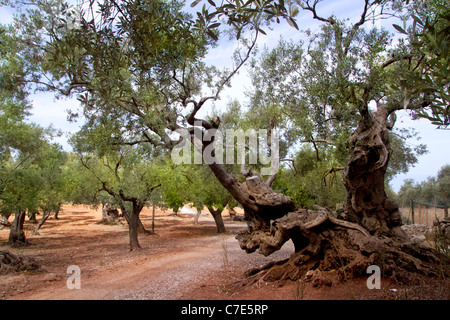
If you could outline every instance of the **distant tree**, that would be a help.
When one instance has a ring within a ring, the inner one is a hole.
[[[213,217],[216,224],[218,233],[223,233],[226,231],[222,216],[222,213],[225,208],[230,202],[232,198],[228,192],[216,179],[212,179],[212,172],[205,166],[196,166],[194,170],[191,169],[188,175],[188,179],[190,183],[188,198],[198,210],[202,210],[205,206]]]
[[[437,178],[437,190],[440,194],[444,202],[449,206],[450,204],[450,165],[446,165],[442,167],[438,173]]]
[[[420,183],[416,183],[411,179],[405,179],[398,193],[399,200],[407,204],[412,200],[426,202],[426,203],[442,205],[449,205],[448,200],[450,195],[448,186],[449,188],[450,165],[444,165],[439,171],[436,177],[428,177],[428,179]]]
[[[85,168],[79,159],[78,155],[74,153],[70,153],[64,168],[66,179],[66,185],[64,197],[68,203],[71,203],[75,205],[87,205],[96,208],[103,202],[105,201],[106,196],[100,193],[98,182],[94,175]]]
[[[7,173],[7,178],[4,180],[3,191],[1,195],[1,208],[2,214],[7,215],[14,212],[15,216],[10,232],[9,241],[9,245],[19,245],[26,244],[26,239],[23,228],[26,212],[36,212],[39,208],[44,212],[43,217],[36,227],[36,233],[48,217],[51,211],[59,210],[59,207],[63,201],[63,192],[64,178],[61,170],[65,160],[65,154],[61,151],[60,146],[50,143],[45,140],[41,140],[41,145],[31,153],[29,149],[27,153],[19,152],[18,156],[10,160],[4,167]],[[35,134],[32,139],[40,139]]]
[[[40,175],[44,182],[39,190],[40,196],[39,195],[40,201],[39,208],[42,212],[42,216],[36,226],[34,233],[37,234],[39,230],[46,221],[52,212],[56,216],[57,216],[65,199],[66,180],[67,178],[64,168],[68,157],[66,152],[63,152],[60,146],[55,144],[48,144],[45,149],[40,152],[40,156],[43,160],[42,161]]]
[[[79,154],[79,160],[84,168],[89,172],[96,181],[94,185],[97,190],[96,194],[101,191],[106,193],[113,198],[115,202],[120,206],[129,226],[129,240],[130,250],[134,250],[140,248],[138,237],[138,231],[139,227],[143,227],[141,222],[139,216],[143,208],[148,205],[153,191],[161,185],[156,167],[153,162],[146,157],[150,156],[145,148],[128,146],[119,148],[104,153],[96,154],[89,153],[83,150],[79,143],[76,150]]]
[[[399,191],[398,194],[399,199],[404,203],[409,204],[410,200],[412,199],[416,199],[420,198],[419,193],[420,195],[420,192],[418,188],[415,184],[413,179],[405,179],[402,186],[401,186]]]
[[[27,121],[30,114],[31,105],[28,99],[29,86],[26,80],[28,73],[33,67],[29,60],[20,54],[24,46],[20,46],[15,38],[11,33],[12,27],[0,26],[0,207],[3,223],[6,223],[7,219],[13,213],[15,217],[10,232],[9,241],[10,245],[22,245],[26,243],[26,239],[23,226],[27,210],[32,215],[40,208],[47,214],[51,209],[55,210],[62,201],[61,187],[63,183],[61,174],[61,167],[66,159],[59,145],[50,142],[57,132],[51,128],[44,129]],[[45,219],[38,223],[37,229],[41,226]]]

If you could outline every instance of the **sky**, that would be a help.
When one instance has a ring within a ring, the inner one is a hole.
[[[436,176],[439,170],[443,165],[450,164],[450,130],[439,130],[426,119],[412,121],[405,112],[397,114],[396,128],[414,128],[421,140],[409,139],[405,142],[412,146],[422,143],[427,145],[429,152],[419,157],[418,163],[405,174],[399,174],[391,182],[392,189],[397,192],[405,179],[412,179],[416,182],[421,182],[432,176]],[[32,115],[29,120],[45,127],[50,125],[62,131],[64,135],[54,140],[63,146],[65,150],[70,150],[67,140],[68,135],[76,131],[81,123],[68,123],[67,118],[67,109],[77,109],[78,100],[56,100],[51,93],[37,93],[29,97],[33,104]],[[360,18],[363,1],[347,0],[332,0],[318,5],[317,10],[323,16],[327,17],[334,13],[339,18],[346,17],[355,22]],[[217,108],[224,108],[231,99],[236,99],[245,105],[246,97],[244,93],[252,87],[245,67],[233,80],[231,88],[227,88],[221,95],[221,99],[215,103]],[[281,36],[286,40],[300,41],[303,35],[284,22],[278,25],[273,25],[273,30],[267,31],[267,35],[259,37],[258,46],[259,50],[264,47],[272,48],[276,46]],[[235,47],[235,42],[222,40],[217,48],[210,51],[206,58],[206,63],[220,67],[231,67],[231,57]],[[318,30],[320,23],[312,19],[310,12],[301,12],[297,19],[300,29]],[[12,21],[12,10],[0,6],[0,22],[5,24]],[[389,19],[377,24],[392,29],[392,24],[397,22]]]

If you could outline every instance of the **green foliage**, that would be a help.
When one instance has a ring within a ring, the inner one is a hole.
[[[70,153],[64,167],[64,172],[66,176],[66,186],[64,195],[64,199],[68,202],[74,204],[81,204],[96,207],[108,197],[106,195],[100,194],[101,185],[99,185],[99,182],[91,172],[85,168],[76,154]]]
[[[296,154],[296,157],[290,161],[286,168],[281,168],[273,184],[273,189],[290,196],[294,201],[298,207],[303,207],[310,208],[314,205],[318,205],[335,209],[338,203],[343,203],[345,199],[345,190],[342,181],[342,174],[335,160],[332,153],[327,154],[325,151],[320,152],[320,160],[317,159],[316,151],[306,145]]]
[[[386,178],[387,182],[388,182],[398,174],[401,173],[407,173],[410,167],[415,165],[418,161],[418,156],[428,153],[427,147],[425,145],[421,144],[412,147],[408,144],[406,142],[401,135],[400,136],[392,133],[390,135],[390,139],[391,155],[389,163],[386,174]],[[406,136],[410,138],[417,135],[416,133],[410,134],[414,131],[411,129],[405,132],[401,132],[398,134],[405,134],[406,132]]]
[[[302,208],[310,208],[315,202],[315,196],[308,192],[300,179],[296,179],[296,176],[291,171],[281,168],[278,173],[276,178],[272,186],[272,188],[276,191],[291,197],[297,207]]]
[[[53,210],[63,201],[64,177],[62,167],[66,159],[64,153],[59,146],[50,142],[56,133],[52,128],[45,129],[33,124],[28,124],[27,119],[31,106],[27,99],[29,87],[27,83],[32,62],[26,59],[22,52],[23,48],[17,40],[12,27],[0,26],[0,209],[3,215],[9,215],[20,210],[36,211],[40,209],[46,211]]]
[[[323,18],[316,13],[316,1],[278,1],[258,0],[208,1],[194,17],[183,12],[182,1],[122,1],[88,2],[81,12],[79,24],[72,29],[67,18],[69,4],[61,0],[31,0],[11,28],[0,28],[0,101],[2,110],[0,114],[1,166],[2,182],[14,177],[14,181],[35,180],[41,165],[30,156],[41,147],[40,140],[30,139],[31,133],[39,130],[23,123],[29,107],[26,97],[30,82],[40,89],[51,90],[63,96],[77,96],[83,112],[71,114],[72,120],[82,116],[87,119],[80,133],[73,138],[73,145],[83,161],[79,163],[72,155],[62,173],[67,175],[65,195],[75,203],[97,203],[104,197],[134,198],[149,204],[152,187],[161,182],[162,187],[158,196],[175,210],[188,202],[199,208],[205,205],[223,207],[229,195],[206,168],[177,166],[166,160],[165,152],[176,144],[171,132],[191,124],[204,102],[217,99],[221,90],[250,55],[259,34],[265,34],[264,24],[284,18],[292,27],[299,29],[295,19],[300,8],[313,12],[314,18],[325,22],[317,34],[306,31],[305,43],[281,42],[273,51],[264,50],[259,60],[252,62],[252,79],[254,87],[247,113],[239,102],[234,102],[222,117],[222,128],[251,128],[278,129],[281,134],[281,158],[292,157],[292,167],[281,169],[273,187],[291,196],[299,206],[310,206],[315,203],[332,207],[343,199],[343,189],[338,168],[346,165],[350,137],[361,119],[370,114],[369,103],[392,113],[403,108],[408,108],[442,126],[448,123],[448,8],[430,5],[438,11],[428,19],[416,14],[412,16],[417,32],[394,48],[391,34],[385,30],[361,28],[369,17],[363,15],[360,22],[353,24],[335,17]],[[225,32],[234,36],[248,53],[243,57],[238,53],[234,54],[236,70],[220,72],[215,68],[204,66],[203,58]],[[406,170],[424,152],[423,148],[412,150],[393,136],[395,148],[388,177]],[[371,12],[378,5],[389,7],[385,1],[368,2]],[[58,191],[61,183],[56,176],[52,187]],[[16,192],[25,192],[23,184],[18,184]],[[231,166],[229,172],[239,172],[241,168]],[[405,28],[395,26],[399,32],[406,33]],[[201,1],[191,1],[192,7],[197,6]],[[35,194],[33,188],[27,194]]]
[[[442,167],[438,173],[437,177],[437,181],[438,187],[437,185],[437,190],[440,194],[443,200],[444,201],[448,204],[450,200],[450,165],[446,165]]]
[[[414,9],[412,13],[413,24],[409,31],[399,30],[402,33],[409,34],[412,47],[420,53],[422,61],[421,70],[423,75],[424,85],[420,90],[431,95],[430,100],[434,103],[427,109],[417,110],[417,116],[425,118],[429,120],[439,128],[446,129],[450,124],[450,73],[449,69],[450,61],[450,8],[447,1],[432,0],[424,2],[423,7],[419,6]]]
[[[202,210],[205,206],[223,210],[226,205],[230,202],[231,197],[225,188],[217,181],[209,168],[204,165],[175,165],[169,160],[161,166],[162,177],[161,194],[164,204],[175,212],[182,208],[184,205],[188,204],[198,209]]]
[[[39,148],[35,149],[31,153],[28,149],[26,153],[21,152],[15,157],[7,161],[2,162],[0,174],[2,186],[0,194],[0,209],[3,215],[7,215],[20,210],[24,211],[27,210],[33,212],[38,210],[49,211],[55,210],[63,201],[65,184],[65,179],[63,168],[66,158],[65,154],[58,145],[49,143],[45,140],[41,140]],[[37,140],[40,139],[35,136],[33,138]]]
[[[161,173],[157,161],[147,158],[148,155],[142,146],[122,146],[120,149],[101,154],[97,153],[83,152],[82,149],[77,149],[78,154],[75,159],[73,155],[68,167],[69,177],[69,188],[68,186],[69,199],[76,204],[86,204],[94,206],[107,201],[119,204],[126,202],[136,202],[142,207],[151,204],[149,203],[153,190],[159,186],[161,181]]]
[[[193,29],[190,17],[181,11],[182,4],[176,1],[122,1],[100,4],[101,19],[95,19],[87,12],[82,17],[80,28],[68,31],[60,37],[54,37],[47,45],[44,56],[43,71],[53,75],[56,90],[63,94],[75,94],[83,107],[83,116],[87,118],[85,129],[95,129],[98,125],[119,143],[128,142],[146,135],[146,140],[163,144],[167,142],[169,138],[164,130],[177,128],[177,104],[183,95],[185,99],[200,92],[199,78],[205,71],[205,66],[198,60],[205,55],[208,42],[204,35]]]
[[[206,3],[203,6],[201,11],[197,13],[198,17],[196,27],[202,30],[205,30],[208,35],[215,39],[218,39],[214,29],[224,24],[232,28],[238,40],[247,29],[253,30],[254,29],[263,34],[267,34],[262,28],[263,22],[275,21],[280,24],[280,18],[284,18],[292,27],[299,29],[295,17],[299,11],[296,6],[282,0],[241,0],[216,2],[208,0],[208,9]],[[190,7],[196,7],[202,0],[193,0]]]
[[[274,126],[281,128],[280,133],[285,146],[282,156],[295,160],[289,162],[291,190],[286,187],[279,188],[287,191],[302,206],[314,203],[331,206],[344,201],[345,193],[341,180],[341,169],[347,164],[348,158],[349,139],[356,129],[361,118],[360,113],[370,103],[389,104],[387,96],[391,94],[390,84],[395,78],[392,70],[381,67],[392,43],[391,35],[384,30],[352,28],[342,21],[333,20],[333,24],[324,24],[319,33],[313,34],[307,31],[309,38],[307,49],[304,43],[297,43],[281,40],[276,48],[270,51],[265,49],[258,60],[252,62],[252,81],[254,88],[250,94],[251,98],[247,117],[267,128]],[[390,136],[392,154],[386,178],[387,182],[400,172],[407,172],[409,167],[418,162],[417,157],[427,151],[423,144],[411,149],[402,138],[414,136],[413,131],[403,130]],[[364,88],[371,88],[370,92]]]

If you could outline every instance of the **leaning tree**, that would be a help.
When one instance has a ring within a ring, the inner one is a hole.
[[[318,1],[293,1],[302,9],[309,12],[330,31],[326,50],[335,53],[328,58],[334,64],[331,69],[324,67],[323,72],[330,72],[333,86],[338,90],[338,95],[329,98],[339,100],[341,110],[352,110],[357,120],[357,127],[348,142],[349,160],[344,173],[344,180],[347,191],[347,220],[336,219],[327,209],[309,210],[296,208],[291,198],[274,191],[270,186],[276,174],[270,171],[268,180],[256,175],[242,179],[228,172],[216,158],[214,140],[220,120],[208,121],[198,115],[220,97],[222,90],[249,59],[266,23],[283,17],[293,28],[299,28],[294,18],[300,9],[283,1],[224,1],[217,7],[213,1],[207,1],[195,19],[182,11],[182,4],[175,1],[107,1],[82,8],[76,27],[68,26],[65,20],[56,18],[67,12],[67,4],[56,8],[36,2],[40,10],[31,17],[24,15],[19,33],[31,49],[39,53],[40,76],[32,80],[62,95],[76,94],[81,103],[83,116],[87,118],[86,128],[102,127],[117,144],[148,143],[170,149],[186,140],[177,138],[170,133],[177,130],[187,133],[196,146],[209,157],[207,162],[215,177],[244,208],[249,230],[237,236],[243,250],[269,255],[289,240],[293,240],[295,252],[289,260],[264,272],[267,279],[300,278],[310,268],[335,269],[354,275],[364,273],[368,265],[384,263],[385,273],[403,269],[435,275],[436,257],[431,250],[414,246],[402,235],[397,205],[385,195],[384,178],[390,154],[388,133],[394,125],[396,111],[406,109],[422,112],[428,108],[434,110],[432,116],[443,115],[446,122],[446,108],[439,104],[445,96],[433,94],[443,89],[435,84],[437,68],[432,67],[435,51],[427,50],[428,36],[423,36],[418,49],[406,41],[389,57],[375,51],[363,52],[357,48],[358,41],[376,41],[368,37],[362,37],[361,29],[375,14],[394,8],[391,1],[365,0],[360,20],[350,26],[334,17],[322,17],[318,11]],[[205,65],[203,59],[208,50],[216,44],[222,29],[227,27],[238,43],[232,69],[222,70]],[[362,74],[347,74],[348,67],[358,67],[359,55],[372,54]],[[446,18],[428,11],[433,26],[445,28]],[[377,104],[375,110],[370,107],[371,103]],[[41,33],[47,36],[36,40]],[[46,19],[52,23],[42,24]],[[29,33],[37,28],[41,31]]]

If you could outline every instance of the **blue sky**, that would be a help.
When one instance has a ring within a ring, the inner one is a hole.
[[[394,178],[391,184],[394,191],[398,191],[404,179],[412,179],[418,182],[425,180],[431,176],[435,176],[441,167],[446,164],[450,164],[450,147],[449,143],[450,131],[438,130],[425,119],[413,121],[404,113],[399,113],[396,128],[406,128],[413,127],[421,138],[420,142],[415,139],[406,140],[408,144],[415,145],[422,143],[427,145],[429,153],[420,157],[418,163],[405,174],[401,174]],[[78,124],[68,123],[66,109],[76,109],[79,101],[73,100],[55,100],[52,94],[39,93],[31,96],[33,103],[33,109],[30,121],[35,122],[43,126],[53,125],[56,129],[60,129],[66,134],[56,140],[66,149],[70,149],[66,140],[67,134],[77,131]],[[345,17],[356,22],[360,17],[363,1],[345,0],[338,1],[334,0],[319,4],[318,9],[322,16],[329,17],[332,13],[340,18]],[[227,102],[232,99],[237,99],[245,103],[245,91],[250,88],[250,82],[245,69],[233,79],[232,87],[224,91],[216,105],[219,108],[226,106]],[[286,22],[279,25],[274,25],[272,31],[268,31],[267,36],[259,37],[258,48],[266,47],[271,48],[277,44],[281,36],[285,39],[301,40],[302,34],[289,26]],[[220,45],[208,54],[206,62],[219,67],[231,67],[231,56],[236,46],[233,42],[222,41]],[[311,12],[301,12],[298,18],[300,29],[306,29],[317,30],[320,24],[311,18]],[[9,23],[12,18],[12,11],[4,7],[0,7],[0,23]],[[392,20],[382,21],[384,27],[391,27],[393,23],[399,23]]]

